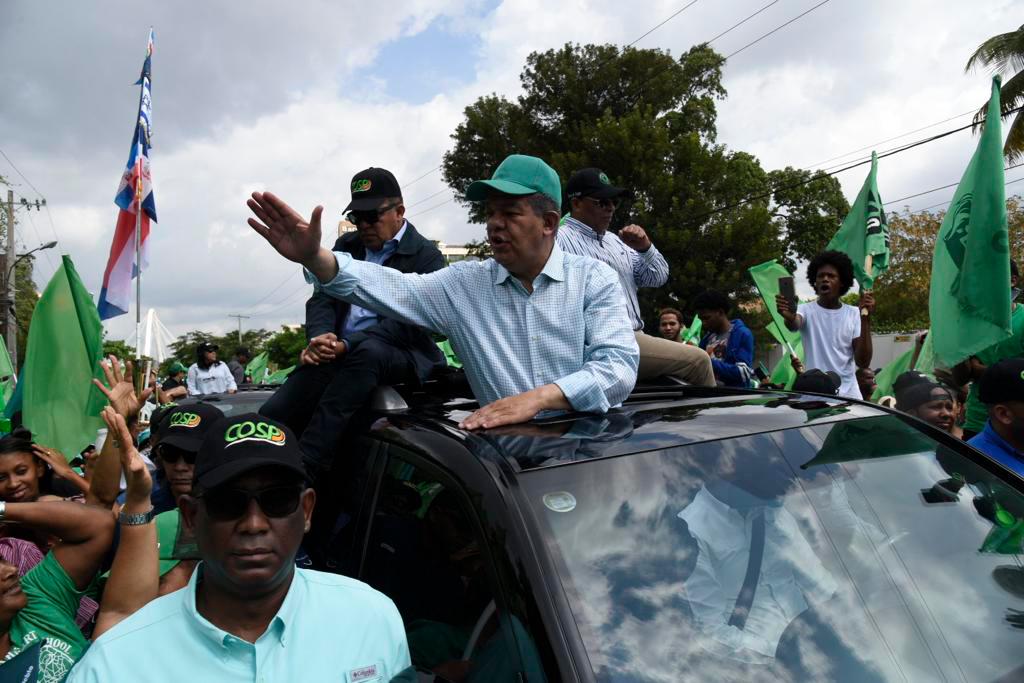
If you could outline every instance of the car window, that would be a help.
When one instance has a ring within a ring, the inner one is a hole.
[[[525,631],[515,618],[503,613],[487,567],[486,550],[479,537],[476,523],[464,498],[451,482],[445,482],[396,455],[403,451],[392,445],[372,516],[361,579],[390,597],[396,603],[405,623],[413,664],[419,671],[432,671],[449,680],[471,683],[512,680],[524,665],[516,651],[516,639],[525,639]],[[538,656],[526,662],[529,681],[542,680]]]
[[[1024,677],[1024,574],[1021,561],[1024,509],[1020,493],[960,452],[938,444],[896,416],[885,416],[691,445],[525,473],[521,479],[530,504],[557,553],[556,563],[598,681],[991,681]]]

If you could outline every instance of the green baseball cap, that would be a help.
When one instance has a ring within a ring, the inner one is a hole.
[[[187,369],[181,362],[175,361],[170,367],[168,373],[170,375],[181,373],[186,373]]]
[[[465,196],[469,201],[482,201],[486,199],[488,190],[492,190],[509,195],[520,196],[542,194],[552,199],[560,211],[561,205],[561,182],[556,171],[538,157],[515,154],[505,158],[495,171],[490,180],[479,180],[474,182],[467,188]]]

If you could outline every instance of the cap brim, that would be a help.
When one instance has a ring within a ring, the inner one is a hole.
[[[304,468],[298,464],[286,463],[275,457],[267,457],[262,456],[243,457],[229,462],[199,477],[198,482],[203,489],[210,489],[221,485],[247,472],[264,467],[276,466],[293,472],[299,475],[308,482],[309,478]]]
[[[351,211],[364,211],[377,209],[385,203],[387,199],[386,197],[366,197],[352,200],[344,209],[343,213]]]
[[[158,446],[168,445],[197,454],[203,439],[203,434],[183,433],[181,429],[172,432],[162,431]]]
[[[535,194],[539,194],[538,190],[515,182],[503,180],[480,180],[472,183],[467,189],[465,194],[465,198],[470,201],[483,201],[487,199],[488,194],[492,191],[515,196],[522,196]]]

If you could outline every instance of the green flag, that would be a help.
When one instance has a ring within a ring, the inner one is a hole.
[[[268,352],[264,351],[249,361],[246,367],[245,374],[251,377],[252,384],[260,384],[265,383],[267,371],[267,367],[269,356]]]
[[[914,368],[915,370],[931,376],[934,378],[936,366],[936,358],[933,341],[934,337],[930,329],[920,352]]]
[[[14,392],[15,382],[14,376],[15,372],[5,344],[0,344],[0,394],[4,403],[9,401]]]
[[[272,385],[276,385],[283,384],[290,373],[297,367],[294,365],[287,368],[278,370],[266,376],[264,383]]]
[[[873,402],[877,402],[881,397],[893,395],[893,385],[897,377],[909,370],[914,351],[913,347],[910,350],[893,360],[880,371],[875,379],[877,387],[875,391],[869,399]]]
[[[462,368],[463,364],[458,358],[451,346],[449,340],[446,339],[436,343],[437,345],[444,355],[448,366],[454,368]]]
[[[773,259],[769,261],[750,268],[749,272],[774,323],[768,326],[768,331],[780,344],[789,345],[794,348],[801,339],[799,331],[792,331],[787,328],[784,320],[777,310],[776,305],[776,297],[779,293],[778,279],[791,275],[787,270]]]
[[[949,368],[1011,335],[1010,271],[1000,111],[1000,79],[997,74],[993,79],[985,123],[977,148],[960,182],[937,235],[933,259],[929,306],[931,329],[936,360]]]
[[[695,314],[691,325],[682,331],[681,336],[681,341],[685,343],[693,342],[695,344],[699,344],[702,332],[702,320]]]
[[[854,274],[862,289],[871,290],[875,279],[888,269],[889,262],[889,231],[882,202],[877,187],[877,155],[872,151],[870,171],[850,211],[844,220],[839,230],[829,243],[825,249],[844,252],[853,262]],[[868,269],[868,257],[870,257],[870,273]]]
[[[40,443],[57,449],[70,458],[76,455],[95,438],[97,429],[103,424],[98,415],[106,403],[105,397],[92,383],[93,377],[102,378],[99,362],[102,357],[102,327],[96,306],[80,279],[69,256],[63,256],[61,264],[46,287],[35,308],[29,330],[25,361],[20,381],[23,386],[23,421]]]
[[[787,349],[772,371],[769,380],[772,384],[776,384],[784,386],[786,390],[791,390],[797,376],[796,372],[793,368],[791,358]],[[802,342],[799,338],[793,348],[797,356],[802,361],[804,357]],[[769,326],[774,328],[774,324]]]

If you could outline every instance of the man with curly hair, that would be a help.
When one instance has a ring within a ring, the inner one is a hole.
[[[857,307],[842,303],[841,299],[852,287],[854,279],[852,262],[846,254],[836,251],[823,251],[813,258],[807,269],[807,277],[817,296],[816,301],[800,304],[794,311],[784,296],[777,296],[776,305],[788,328],[802,333],[805,368],[836,372],[842,380],[839,395],[859,399],[863,398],[857,382],[856,368],[869,366],[873,355],[870,320],[875,306],[873,294],[863,291]],[[862,316],[860,309],[864,309],[867,314]]]

